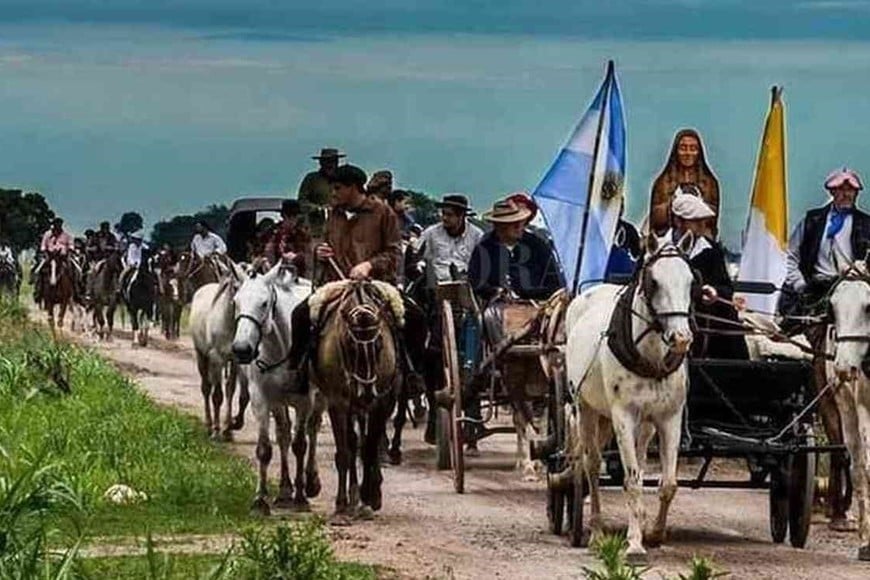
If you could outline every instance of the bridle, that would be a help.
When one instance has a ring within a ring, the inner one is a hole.
[[[378,399],[389,393],[389,389],[382,393],[376,391],[379,380],[378,370],[379,354],[383,343],[383,332],[382,319],[385,309],[385,303],[371,291],[367,283],[353,283],[343,300],[347,304],[342,306],[339,313],[347,329],[347,333],[342,333],[340,344],[340,351],[347,380],[357,386],[357,395]],[[351,296],[356,298],[351,302]]]
[[[833,311],[830,307],[830,299],[839,285],[847,281],[861,282],[870,287],[870,276],[862,272],[852,265],[843,274],[833,285],[826,296],[828,303],[830,317],[833,322],[836,322]],[[834,340],[836,344],[849,342],[858,343],[866,343],[870,344],[870,334],[858,334],[854,335],[839,335],[835,336]]]
[[[272,313],[277,302],[277,294],[274,288],[270,287],[269,301],[262,320],[251,314],[244,312],[239,312],[235,317],[235,325],[237,326],[240,320],[246,320],[252,323],[255,327],[257,331],[258,337],[254,351],[254,363],[261,372],[265,373],[277,368],[289,360],[290,352],[280,360],[274,363],[268,363],[259,358],[259,353],[260,345],[263,339],[265,322]]]
[[[637,341],[638,343],[647,333],[655,331],[660,332],[664,331],[664,322],[671,318],[688,318],[691,324],[694,320],[694,310],[693,305],[696,298],[700,296],[702,279],[700,275],[691,265],[686,255],[675,246],[668,245],[651,256],[649,260],[645,262],[638,274],[640,294],[652,319],[648,320],[644,316],[632,309],[632,314],[646,321],[648,326]],[[678,259],[684,262],[693,274],[693,278],[689,308],[685,310],[661,311],[656,309],[653,304],[652,299],[658,289],[658,284],[651,276],[650,271],[652,264],[664,259]]]

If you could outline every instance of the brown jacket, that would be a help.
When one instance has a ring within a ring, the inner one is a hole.
[[[335,253],[335,260],[346,276],[355,265],[367,261],[372,263],[372,278],[395,283],[401,254],[401,236],[396,215],[386,204],[366,198],[355,212],[347,212],[342,209],[332,209],[326,224],[326,233],[324,241],[332,247]],[[328,266],[324,266],[326,280],[335,280],[339,276]]]

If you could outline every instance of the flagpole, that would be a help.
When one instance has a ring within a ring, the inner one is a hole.
[[[605,80],[605,91],[594,144],[593,156],[588,183],[587,194],[579,244],[579,250],[575,273],[573,293],[576,295],[580,284],[579,276],[580,276],[585,241],[590,212],[590,204],[594,186],[595,172],[598,161],[600,144],[606,112],[608,110],[609,98],[612,87],[612,79],[614,72],[614,61],[609,59]]]
[[[755,181],[758,168],[757,165],[753,174],[753,179],[751,187],[750,201],[746,221],[746,225],[741,237],[741,259],[750,225],[751,223],[753,206],[755,199]],[[769,110],[765,116],[765,127],[762,133],[762,138],[761,145],[763,148],[763,143],[766,132],[766,126],[767,120],[771,114],[776,103],[780,101],[783,90],[783,88],[776,85],[771,86],[771,98]]]

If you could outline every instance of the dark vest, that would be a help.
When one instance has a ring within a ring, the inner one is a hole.
[[[802,244],[799,249],[800,262],[799,264],[800,270],[807,282],[812,280],[820,248],[824,234],[827,217],[830,206],[826,206],[808,211],[804,220]],[[870,245],[870,216],[856,208],[852,214],[851,248],[853,259],[858,260],[864,258]]]

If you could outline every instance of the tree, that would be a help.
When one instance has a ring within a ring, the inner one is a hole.
[[[424,228],[439,221],[439,211],[436,205],[436,200],[425,193],[411,190],[407,190],[414,210],[413,215],[416,222]]]
[[[132,233],[143,228],[143,218],[138,212],[126,212],[121,217],[120,222],[114,226],[121,233],[125,235]]]
[[[39,244],[42,235],[50,226],[51,221],[55,218],[55,214],[50,208],[44,197],[39,192],[32,192],[23,194],[22,190],[10,189],[0,189],[0,235],[6,239],[15,252],[19,252],[24,249],[35,248]]]
[[[205,221],[213,231],[222,237],[225,237],[227,223],[229,216],[229,209],[223,205],[211,205],[205,210],[192,215],[180,215],[156,223],[151,234],[151,241],[156,247],[168,243],[175,251],[181,251],[188,248],[194,232],[194,226],[200,220]]]

